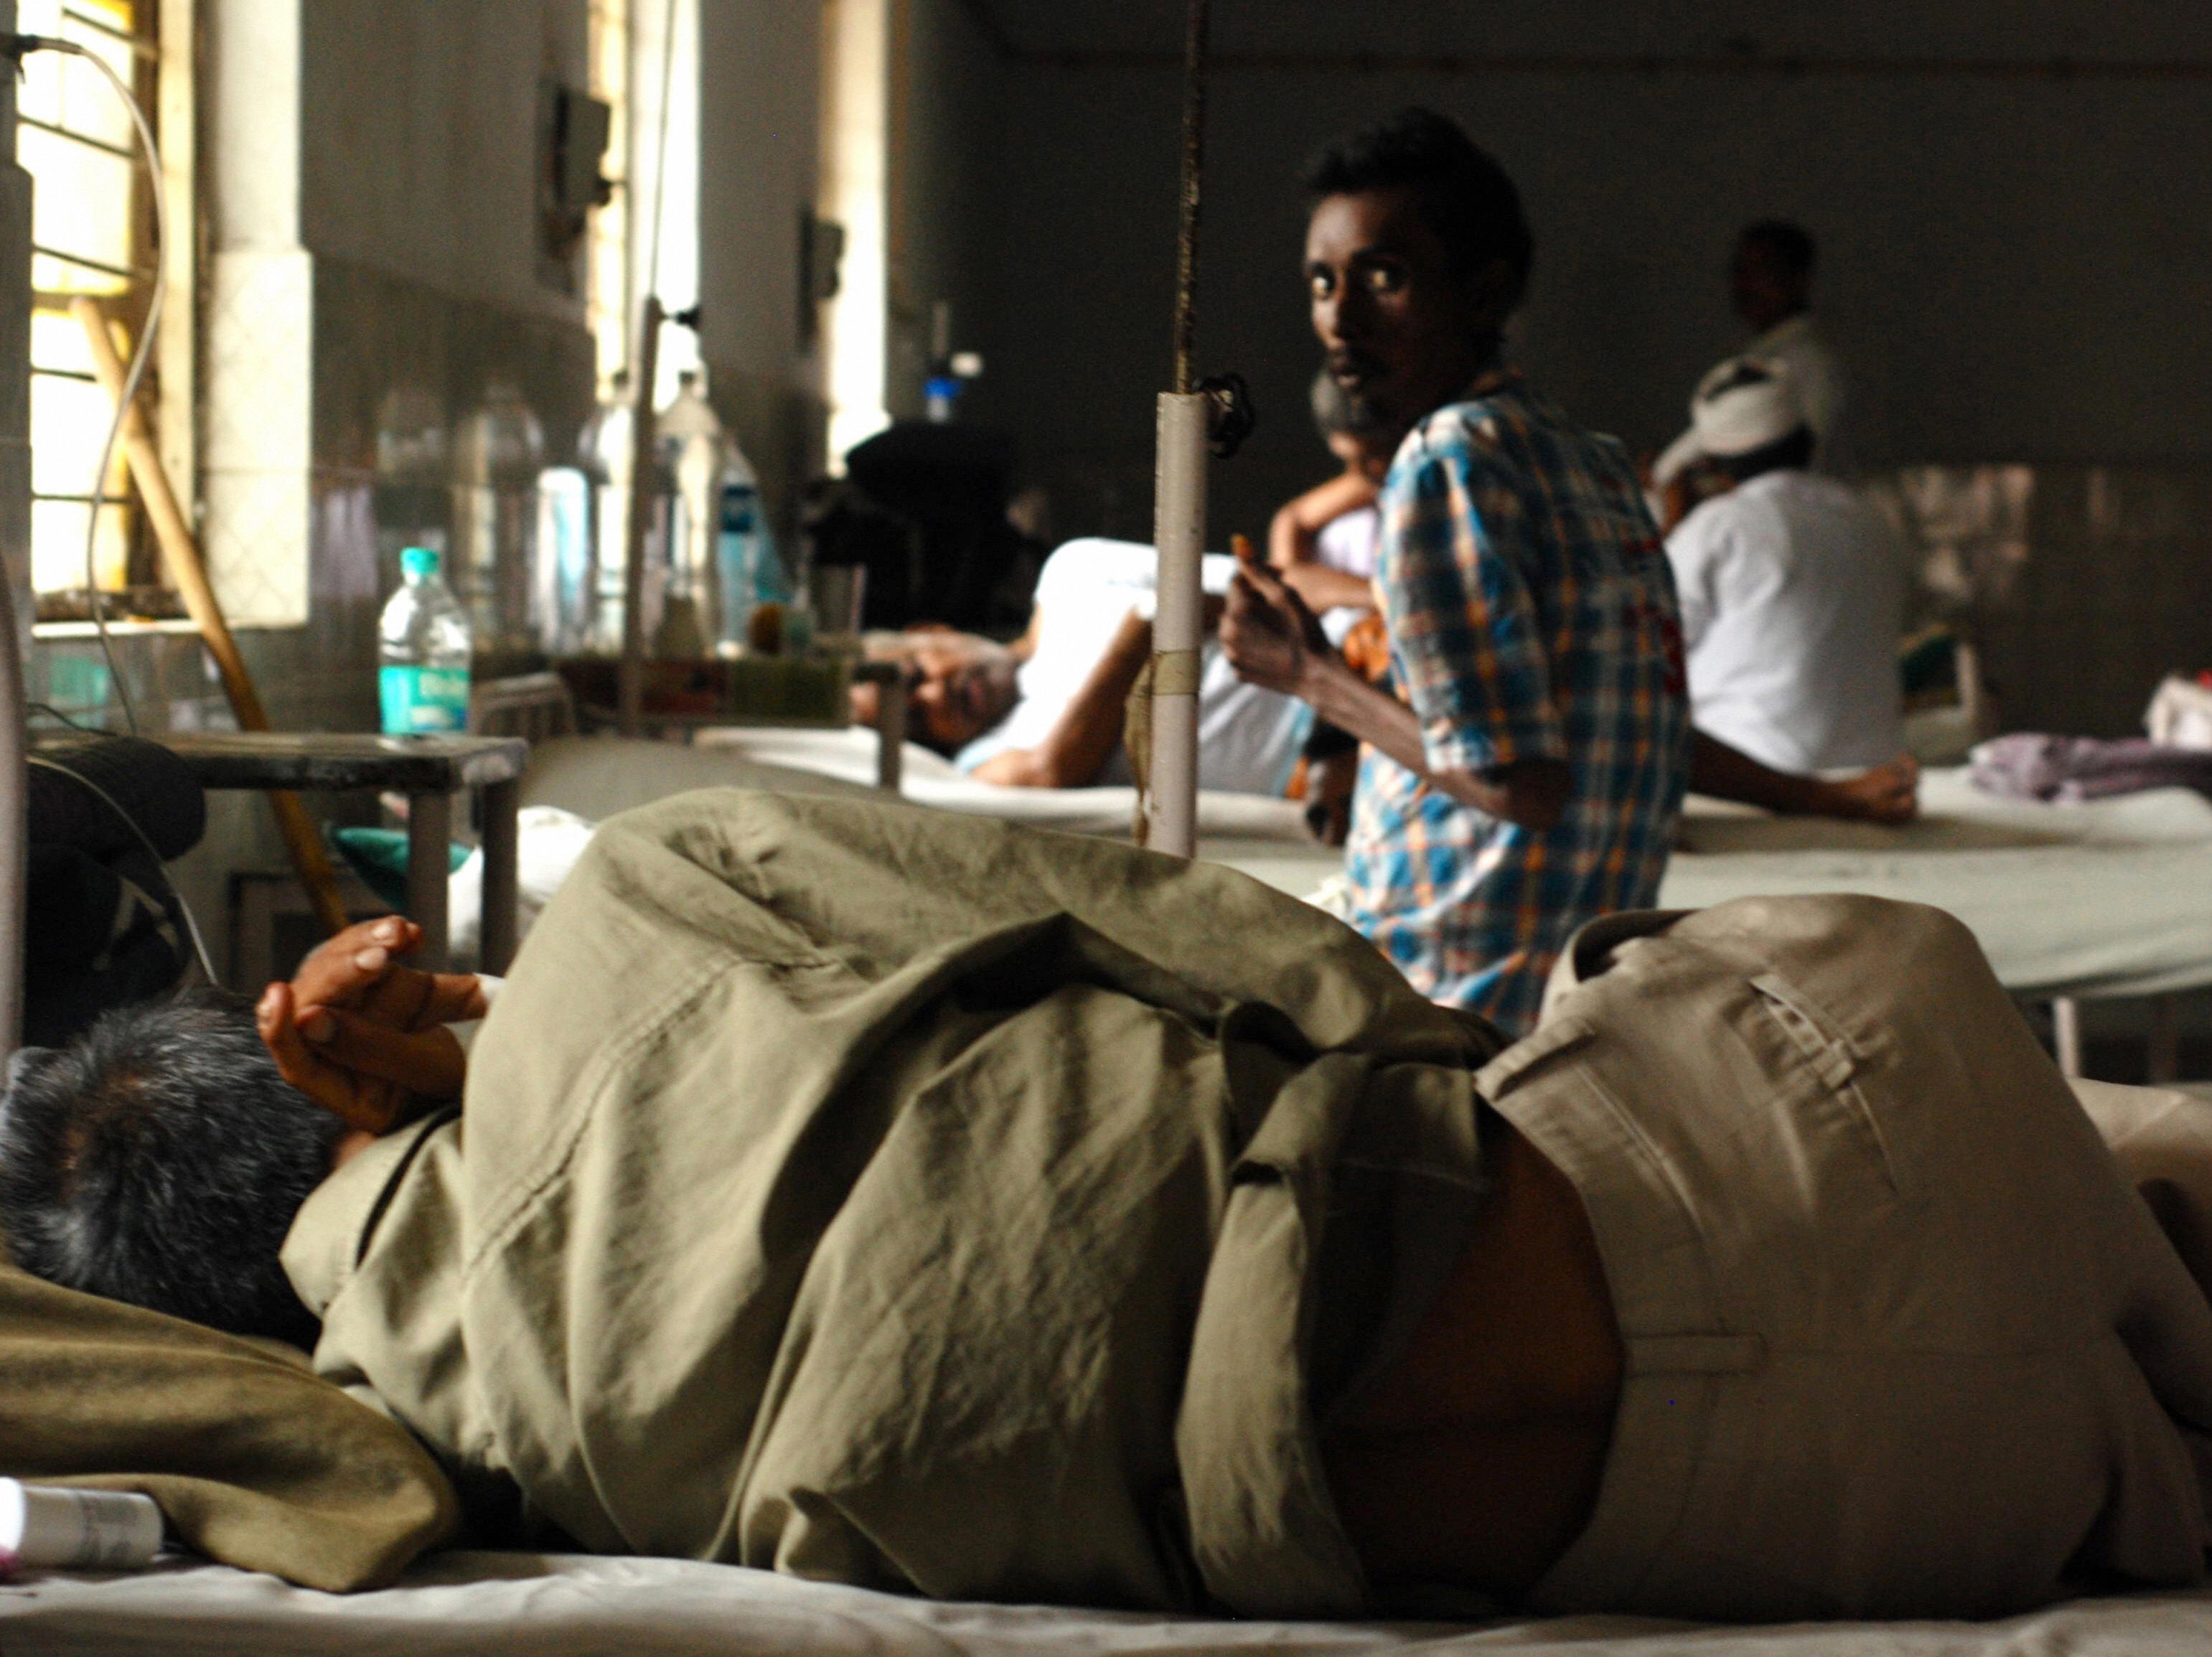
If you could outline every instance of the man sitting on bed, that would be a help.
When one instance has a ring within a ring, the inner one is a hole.
[[[1685,786],[1781,810],[1802,810],[1808,780],[1782,777],[1690,727],[1674,588],[1632,466],[1618,442],[1582,428],[1504,361],[1504,331],[1528,280],[1534,246],[1516,188],[1498,165],[1443,116],[1416,108],[1330,145],[1313,166],[1304,269],[1312,323],[1337,381],[1367,426],[1408,430],[1382,488],[1376,591],[1389,635],[1395,695],[1370,684],[1328,648],[1296,590],[1256,566],[1240,576],[1227,602],[1223,646],[1243,677],[1298,698],[1366,744],[1347,847],[1343,914],[1428,993],[1522,1032],[1532,1023],[1547,971],[1569,935],[1589,919],[1655,901]],[[1910,763],[1867,775],[1873,816],[1910,816],[1914,779]]]
[[[1536,1035],[1520,1043],[1418,995],[1354,932],[1228,869],[893,804],[719,792],[679,797],[606,823],[529,939],[463,1066],[444,1022],[484,1011],[485,986],[398,965],[416,933],[395,919],[341,937],[257,1009],[154,1008],[20,1067],[0,1132],[0,1214],[19,1265],[72,1286],[288,1338],[319,1317],[315,1368],[417,1434],[464,1492],[480,1539],[718,1559],[931,1595],[1306,1617],[1532,1607],[1735,1618],[2003,1615],[2084,1581],[2197,1581],[2207,1531],[2196,1450],[2212,1425],[2212,1308],[1960,926],[1935,910],[1848,897],[1769,900],[1599,922],[1562,956]],[[2202,1252],[2212,1135],[2193,1101],[2115,1089],[2094,1102],[2124,1161]]]

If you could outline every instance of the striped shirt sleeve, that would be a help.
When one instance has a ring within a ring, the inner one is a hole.
[[[1531,757],[1565,758],[1568,746],[1550,686],[1550,663],[1531,587],[1521,491],[1482,480],[1483,458],[1462,440],[1446,438],[1404,458],[1390,481],[1385,514],[1397,532],[1387,537],[1380,585],[1401,683],[1420,722],[1428,768],[1480,772]]]

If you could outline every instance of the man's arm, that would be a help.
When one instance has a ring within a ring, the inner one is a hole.
[[[1033,748],[1003,751],[977,766],[972,774],[978,780],[1012,786],[1054,788],[1083,787],[1095,781],[1121,739],[1123,712],[1129,693],[1152,651],[1152,624],[1133,610],[1126,615],[1107,648],[1041,744]]]
[[[1371,585],[1364,579],[1319,562],[1301,562],[1279,573],[1285,584],[1297,593],[1310,609],[1318,612],[1338,608],[1373,609],[1376,604]]]
[[[1347,471],[1297,496],[1280,508],[1271,521],[1268,540],[1268,562],[1278,573],[1315,560],[1318,532],[1336,518],[1376,502],[1378,485],[1361,473]]]
[[[1307,701],[1319,717],[1357,736],[1459,801],[1488,815],[1540,831],[1558,822],[1571,790],[1571,772],[1565,762],[1543,756],[1521,759],[1481,772],[1429,767],[1419,719],[1411,707],[1359,677],[1328,646],[1310,610],[1273,574],[1249,561],[1240,568],[1229,596],[1222,628],[1223,647],[1243,678]]]
[[[1152,647],[1152,625],[1133,609],[1126,615],[1104,652],[1041,744],[1031,749],[1006,750],[978,765],[972,774],[980,780],[1006,786],[1050,788],[1083,787],[1095,782],[1122,739],[1127,702]],[[1208,628],[1217,623],[1222,601],[1209,594],[1204,599],[1202,619]]]
[[[1271,523],[1268,539],[1268,563],[1316,612],[1339,607],[1371,607],[1376,600],[1365,580],[1316,561],[1318,533],[1339,516],[1372,505],[1379,496],[1375,481],[1358,472],[1346,472],[1299,495],[1278,511]]]
[[[1774,771],[1704,731],[1692,731],[1690,786],[1696,792],[1720,798],[1759,806],[1782,816],[1821,816],[1896,824],[1911,821],[1917,813],[1918,763],[1908,754],[1850,778],[1833,780]]]

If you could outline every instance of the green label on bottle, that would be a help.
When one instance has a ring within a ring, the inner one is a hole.
[[[466,669],[395,665],[381,666],[380,682],[383,731],[391,735],[464,732],[466,729],[469,696],[469,675]]]

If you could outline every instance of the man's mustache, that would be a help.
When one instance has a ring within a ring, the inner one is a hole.
[[[1387,371],[1386,365],[1373,355],[1356,349],[1340,348],[1328,353],[1327,366],[1331,377],[1340,382],[1367,380],[1382,377]]]

